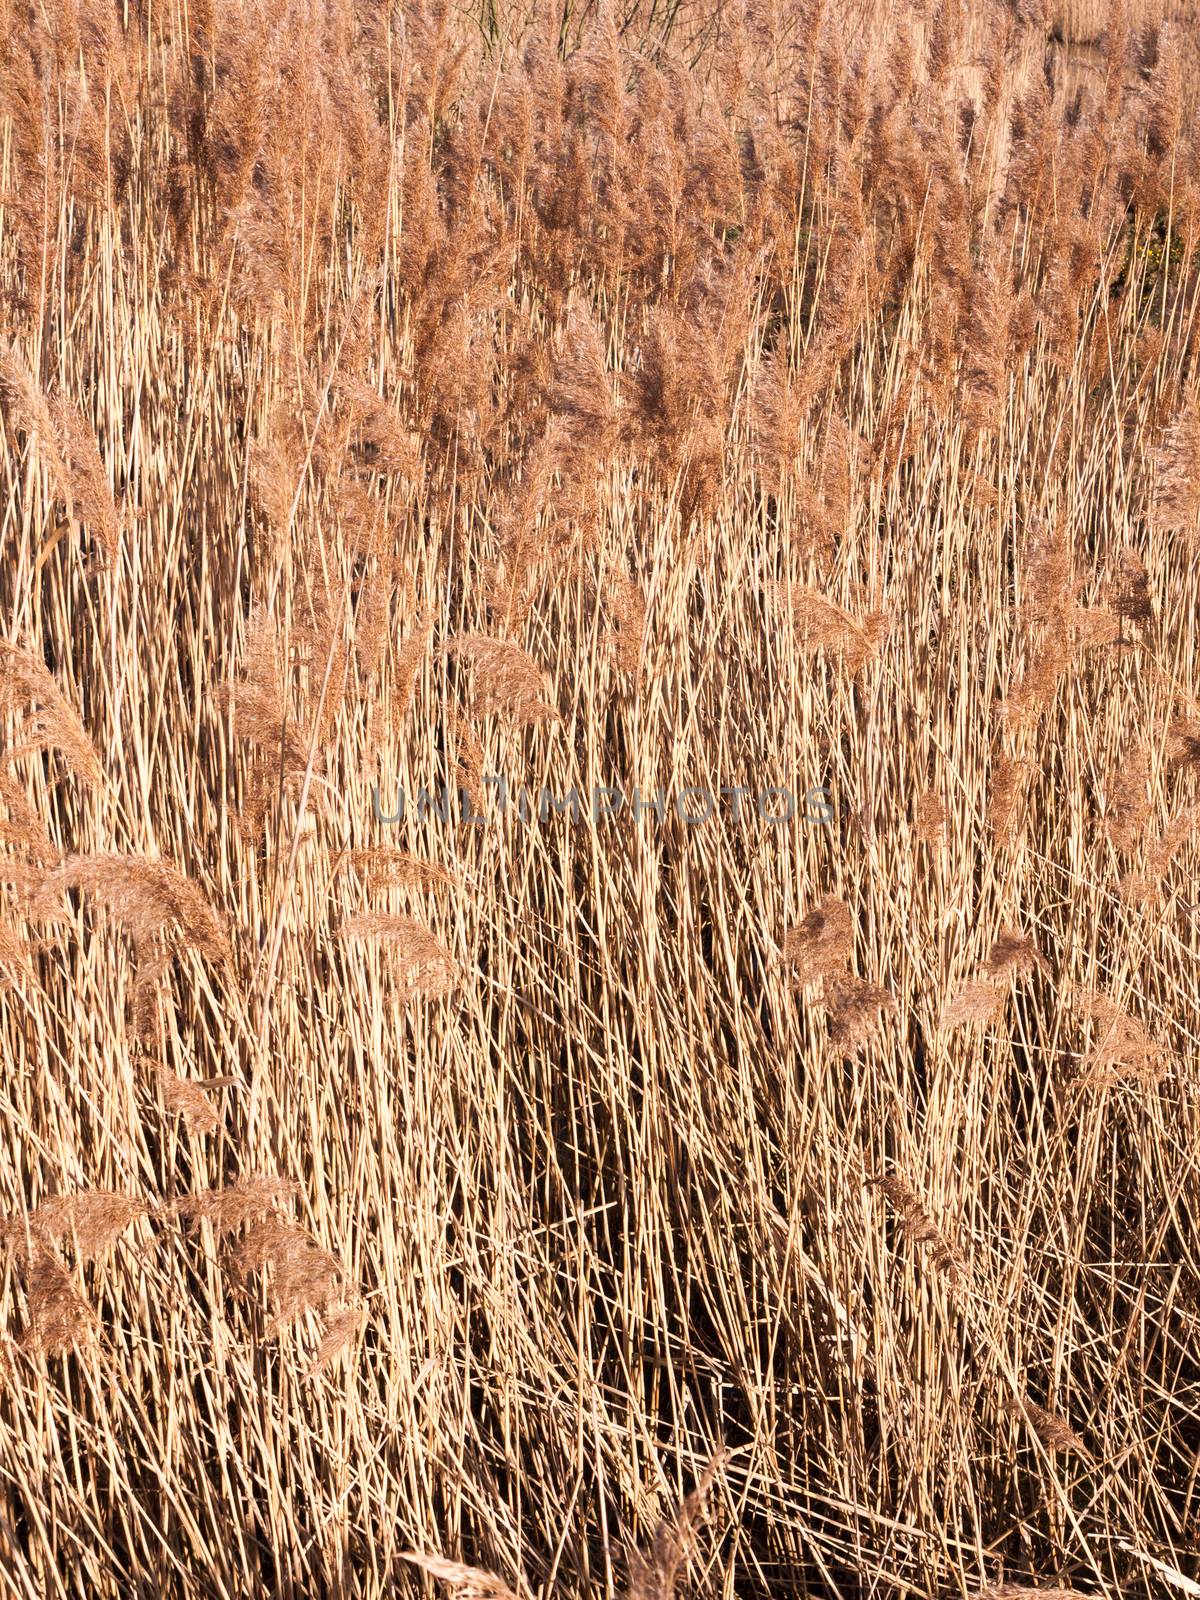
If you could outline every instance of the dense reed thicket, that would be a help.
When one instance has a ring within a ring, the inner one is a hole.
[[[0,43],[0,1573],[13,1596],[161,1597],[604,1596],[1157,1596],[1200,1592],[1200,1156],[1197,844],[1200,833],[1200,149],[1193,123],[1195,23],[1114,5],[1085,57],[1039,0],[684,0],[455,10],[446,0],[3,0]]]

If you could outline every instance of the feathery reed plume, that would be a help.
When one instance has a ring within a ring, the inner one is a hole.
[[[131,941],[134,955],[133,1026],[137,1037],[148,1042],[155,1034],[161,998],[168,986],[173,961],[191,949],[220,968],[229,982],[235,974],[225,921],[209,903],[200,888],[170,863],[114,854],[67,857],[40,872],[37,886],[27,905],[31,918],[57,917],[56,906],[64,893],[77,891],[103,910]]]
[[[576,296],[569,306],[546,399],[552,417],[557,421],[562,469],[574,477],[594,468],[595,460],[613,447],[620,429],[616,401],[606,370],[606,342],[602,330],[583,301]]]
[[[461,880],[446,868],[435,863],[422,860],[406,852],[390,847],[351,850],[347,862],[364,880],[369,890],[380,890],[394,887],[411,888],[445,887],[454,888],[460,887]]]
[[[1002,702],[1002,715],[1010,727],[1018,729],[1034,725],[1055,698],[1060,680],[1071,664],[1076,650],[1109,642],[1119,631],[1119,619],[1104,608],[1089,609],[1076,604],[1081,582],[1065,522],[1050,525],[1037,514],[1031,517],[1022,552],[1024,601],[1019,615],[1024,629],[1033,639],[1045,632],[1040,644],[1034,645],[1026,671],[1014,680]]]
[[[1108,836],[1116,849],[1129,852],[1135,848],[1152,814],[1149,796],[1149,745],[1142,740],[1128,752],[1112,778],[1105,824]]]
[[[354,653],[362,680],[367,682],[378,681],[388,650],[391,606],[391,576],[385,567],[363,577],[357,589],[353,613],[353,635]],[[375,535],[364,536],[364,544]],[[372,699],[371,710],[375,712],[375,703]],[[355,548],[358,542],[352,539]]]
[[[221,685],[222,702],[230,709],[234,735],[248,742],[262,760],[250,769],[239,827],[248,839],[259,831],[275,794],[283,783],[307,771],[310,755],[315,769],[322,765],[323,754],[313,750],[312,731],[291,712],[281,671],[279,647],[275,628],[263,606],[253,606],[246,623],[245,644],[238,677]]]
[[[102,782],[103,773],[99,757],[77,714],[44,664],[27,651],[0,639],[0,713],[20,714],[20,736],[25,742],[4,756],[5,762],[32,750],[52,749],[58,751],[69,771],[84,783],[97,787]]]
[[[0,17],[4,48],[0,60],[0,109],[5,117],[13,147],[14,170],[20,173],[20,182],[10,186],[4,196],[7,228],[15,234],[16,260],[23,268],[29,286],[22,295],[15,280],[11,294],[14,308],[33,309],[34,285],[47,264],[47,253],[56,232],[54,225],[65,197],[57,138],[53,137],[51,103],[57,91],[43,62],[57,53],[53,36],[35,11],[30,15],[11,15],[8,3]],[[66,13],[60,26],[69,41],[72,29]],[[29,39],[24,49],[20,47],[23,38]]]
[[[473,694],[469,710],[474,719],[501,712],[518,724],[559,718],[559,712],[547,702],[552,690],[547,676],[521,647],[510,641],[477,634],[455,636],[443,646],[443,653],[474,666]]]
[[[896,998],[889,990],[850,973],[825,976],[823,980],[823,1000],[830,1015],[830,1042],[846,1055],[853,1055],[879,1033],[886,1017],[895,1014],[898,1008]]]
[[[1152,524],[1165,531],[1183,531],[1191,528],[1200,512],[1200,389],[1193,386],[1152,459],[1153,477],[1149,512]]]
[[[998,753],[993,759],[987,797],[987,821],[998,844],[1008,844],[1014,839],[1020,814],[1023,808],[1030,764],[1026,761]]]
[[[842,657],[851,676],[856,676],[875,655],[887,636],[891,621],[887,611],[873,611],[857,619],[845,608],[810,588],[798,584],[780,583],[773,587],[779,604],[789,612],[801,648],[809,652],[822,651]]]
[[[281,400],[272,407],[264,431],[252,441],[250,448],[248,484],[254,505],[261,512],[277,542],[275,551],[280,552],[291,521],[293,504],[301,485],[309,453],[301,418],[295,405]]]
[[[284,1217],[271,1213],[253,1220],[234,1250],[234,1260],[244,1276],[265,1270],[268,1274],[270,1295],[275,1307],[275,1316],[266,1329],[268,1337],[274,1336],[310,1309],[321,1309],[337,1293],[344,1275],[341,1265],[333,1255],[318,1244],[306,1230]]]
[[[1009,1408],[1015,1414],[1024,1418],[1047,1451],[1077,1455],[1089,1463],[1094,1459],[1084,1442],[1063,1418],[1053,1411],[1038,1404],[1027,1397],[1021,1397],[1010,1402]]]
[[[1074,995],[1075,1009],[1093,1025],[1092,1042],[1081,1063],[1078,1081],[1083,1087],[1108,1086],[1127,1080],[1151,1085],[1161,1080],[1171,1068],[1172,1053],[1152,1037],[1144,1023],[1130,1014],[1108,995],[1092,987],[1079,986]]]
[[[918,840],[931,847],[936,847],[944,841],[947,811],[944,801],[938,794],[927,789],[917,796],[914,819],[914,831]]]
[[[518,1580],[518,1587],[515,1591],[496,1576],[483,1570],[453,1562],[439,1556],[413,1552],[401,1552],[401,1559],[412,1563],[447,1585],[458,1600],[523,1600],[524,1587]]]
[[[810,398],[792,379],[789,367],[786,340],[780,340],[760,367],[750,394],[750,416],[751,436],[762,466],[779,476],[786,475],[795,464],[801,445],[801,434],[808,415]]]
[[[168,861],[116,854],[72,855],[42,872],[37,910],[43,914],[62,893],[78,891],[96,903],[126,932],[139,952],[163,951],[173,955],[192,949],[232,975],[233,961],[225,920],[208,901],[200,887]]]
[[[221,1124],[221,1119],[206,1091],[236,1086],[239,1080],[228,1075],[201,1081],[181,1078],[160,1062],[157,1067],[157,1078],[165,1110],[170,1114],[181,1115],[189,1132],[197,1136],[214,1132]]]
[[[1011,323],[1015,307],[1011,286],[1003,267],[994,259],[977,266],[967,279],[967,303],[964,333],[964,358],[959,377],[963,417],[970,436],[996,428],[1003,418],[1009,380],[1008,357]]]
[[[1072,661],[1072,653],[1068,639],[1064,635],[1055,634],[1036,651],[1029,666],[1012,684],[1002,703],[1002,713],[1008,725],[1014,729],[1026,728],[1035,724],[1052,703],[1057,693],[1059,683]]]
[[[230,1185],[196,1191],[169,1202],[162,1208],[164,1214],[193,1224],[203,1221],[209,1222],[218,1238],[233,1234],[248,1223],[273,1213],[281,1206],[290,1205],[300,1194],[299,1182],[251,1173]]]
[[[418,674],[431,642],[433,618],[429,611],[422,608],[415,612],[408,631],[397,652],[393,681],[391,723],[393,730],[399,733],[411,707],[415,693]]]
[[[1122,876],[1118,884],[1118,892],[1121,898],[1130,905],[1144,908],[1155,899],[1160,887],[1157,881],[1148,873],[1140,873],[1132,870]]]
[[[694,1550],[700,1530],[708,1514],[708,1500],[716,1474],[724,1458],[724,1450],[718,1449],[702,1472],[695,1487],[683,1500],[676,1515],[660,1522],[654,1533],[649,1547],[644,1553],[632,1548],[628,1554],[629,1576],[624,1600],[673,1600],[680,1572]]]
[[[938,1024],[940,1032],[948,1032],[966,1025],[997,1020],[1003,1013],[1008,997],[1007,989],[986,977],[975,977],[961,987],[943,1009]]]
[[[132,1222],[148,1214],[149,1207],[135,1196],[103,1190],[84,1190],[69,1195],[55,1196],[44,1200],[24,1217],[14,1216],[0,1218],[0,1240],[13,1247],[30,1240],[36,1245],[48,1247],[70,1245],[80,1261],[90,1261],[104,1254]]]
[[[1183,716],[1174,716],[1168,727],[1166,753],[1172,771],[1176,773],[1200,766],[1200,720]]]
[[[993,1020],[1002,1012],[1008,996],[1008,980],[1039,967],[1048,973],[1049,964],[1030,939],[1014,928],[1008,927],[1001,930],[980,970],[953,998],[942,1013],[940,1029],[949,1030],[970,1022]]]
[[[1115,610],[1103,605],[1088,606],[1076,605],[1067,609],[1063,617],[1074,652],[1106,646],[1118,639],[1121,629],[1121,618]]]
[[[334,385],[346,416],[352,461],[361,476],[394,475],[413,478],[419,471],[421,438],[419,434],[410,429],[401,413],[364,380],[343,371],[335,376]]]
[[[49,476],[52,489],[67,507],[68,515],[88,525],[107,561],[115,559],[119,546],[121,523],[93,432],[74,403],[63,394],[47,398],[14,349],[0,352],[0,398],[18,426],[30,437]]]
[[[279,653],[275,628],[264,607],[254,606],[247,620],[240,676],[224,685],[223,695],[232,712],[234,734],[272,755],[282,755],[285,772],[305,769],[311,742],[304,729],[288,712],[286,692],[281,679]]]
[[[911,414],[918,379],[911,360],[900,368],[905,374],[898,389],[883,409],[870,441],[869,469],[872,476],[878,478],[885,490],[916,449],[916,426]],[[907,354],[911,357],[916,353],[910,350]]]
[[[32,977],[32,969],[26,944],[19,934],[4,922],[0,920],[0,990],[11,987],[18,981]]]
[[[59,451],[65,470],[65,494],[70,515],[87,526],[98,544],[107,565],[115,561],[119,552],[122,526],[94,433],[75,404],[65,396],[56,396],[50,403],[59,442]]]
[[[1007,926],[1001,929],[992,945],[981,975],[998,982],[1012,976],[1024,975],[1036,967],[1048,974],[1050,970],[1049,962],[1037,949],[1031,937],[1024,935],[1015,927]]]
[[[550,486],[562,458],[565,422],[552,417],[525,455],[519,472],[501,493],[491,518],[499,546],[498,557],[485,569],[484,584],[488,605],[496,626],[506,633],[516,633],[523,628],[536,593],[540,564],[552,549],[554,528],[566,508],[547,505]],[[544,509],[550,511],[544,521],[538,521]]]
[[[336,722],[345,702],[348,684],[349,646],[345,629],[348,593],[345,585],[333,586],[321,577],[307,586],[294,631],[299,657],[307,666],[306,722],[311,735],[305,750],[305,767],[312,747],[311,732],[315,731],[318,749],[331,743]]]
[[[644,587],[620,568],[613,566],[605,574],[601,595],[610,624],[604,636],[605,642],[612,654],[619,671],[631,676],[636,674],[640,666],[646,638],[648,605]]]
[[[853,480],[851,466],[852,434],[844,419],[836,415],[829,419],[816,460],[811,469],[801,475],[797,485],[795,526],[791,531],[793,548],[799,556],[825,564],[832,559],[838,539],[844,535],[850,522]],[[880,619],[866,618],[863,624],[868,632],[883,625]]]
[[[377,912],[365,912],[346,919],[340,931],[340,937],[347,942],[372,942],[381,946],[398,975],[404,997],[440,998],[452,992],[461,981],[461,974],[449,951],[428,928],[408,917]]]
[[[30,862],[45,866],[61,859],[61,852],[51,839],[45,821],[30,802],[21,781],[3,765],[4,757],[0,755],[0,798],[7,812],[7,818],[0,822],[0,841],[15,845]]]
[[[352,1304],[330,1311],[327,1315],[326,1328],[313,1359],[306,1370],[306,1377],[311,1378],[331,1366],[344,1351],[348,1350],[365,1324],[367,1312],[364,1304]]]
[[[14,425],[25,433],[49,479],[52,491],[60,497],[67,497],[70,475],[59,445],[58,432],[50,403],[33,375],[14,347],[0,348],[0,401]]]
[[[938,1226],[914,1189],[898,1174],[867,1178],[868,1184],[881,1190],[894,1209],[904,1233],[917,1244],[927,1249],[928,1258],[933,1266],[955,1281],[961,1277],[962,1265],[959,1252]]]
[[[1124,897],[1135,904],[1143,904],[1153,898],[1159,889],[1175,857],[1191,841],[1200,825],[1200,802],[1187,808],[1169,821],[1157,839],[1152,842],[1147,851],[1144,873],[1130,872],[1121,879],[1120,889]]]
[[[966,503],[976,512],[982,512],[995,508],[999,501],[999,492],[994,482],[989,477],[968,468],[960,477]]]
[[[1110,590],[1110,603],[1117,616],[1144,629],[1152,628],[1157,618],[1144,565],[1139,555],[1129,546],[1119,552],[1118,571]]]
[[[1065,522],[1059,521],[1052,526],[1036,513],[1030,519],[1022,552],[1025,596],[1023,614],[1029,623],[1055,623],[1074,602],[1080,586],[1075,557]]]
[[[724,383],[719,369],[718,350],[705,325],[712,307],[696,307],[691,317],[667,308],[656,308],[638,366],[625,372],[629,399],[625,420],[626,436],[650,446],[664,478],[679,478],[682,516],[686,527],[696,516],[707,515],[715,501],[721,475],[725,450]]]
[[[853,953],[853,929],[849,906],[836,897],[826,897],[804,917],[799,925],[785,932],[782,960],[791,968],[793,981],[799,985],[808,985],[835,974],[849,963]]]
[[[458,790],[467,797],[476,815],[483,812],[486,802],[483,778],[484,758],[483,746],[470,718],[457,706],[453,706],[449,716],[449,732],[453,746],[453,756]]]
[[[43,1246],[35,1246],[27,1270],[28,1327],[20,1341],[21,1347],[33,1355],[54,1356],[68,1353],[73,1349],[92,1345],[99,1335],[99,1321],[94,1311],[83,1298],[64,1264],[52,1250]]]

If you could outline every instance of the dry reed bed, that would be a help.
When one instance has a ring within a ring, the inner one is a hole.
[[[670,1595],[683,1575],[712,1595],[1156,1595],[1195,1588],[1197,1521],[1197,865],[1200,155],[1185,113],[1180,31],[1113,10],[1093,69],[1075,89],[1032,6],[731,6],[459,13],[440,3],[9,4],[0,8],[0,998],[1,1246],[0,1567],[14,1595],[387,1595],[436,1579],[463,1595]],[[448,784],[494,817],[484,828],[425,813],[383,823],[393,794]],[[832,827],[760,818],[759,790],[830,791]],[[670,813],[682,788],[751,792],[694,829]],[[594,818],[592,792],[637,787],[668,814]],[[541,788],[583,796],[582,815],[536,814]],[[515,807],[496,821],[497,774]]]

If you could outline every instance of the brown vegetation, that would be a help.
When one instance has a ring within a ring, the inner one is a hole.
[[[1197,1591],[1200,1277],[1200,932],[1200,150],[1194,20],[1117,4],[1064,20],[1025,0],[757,0],[452,6],[445,0],[0,0],[0,1573],[15,1595],[168,1600],[457,1593],[464,1600],[721,1597],[1152,1597]],[[672,808],[680,790],[724,795],[696,827]],[[832,797],[828,826],[804,807],[815,787]],[[755,803],[788,789],[791,817]]]

